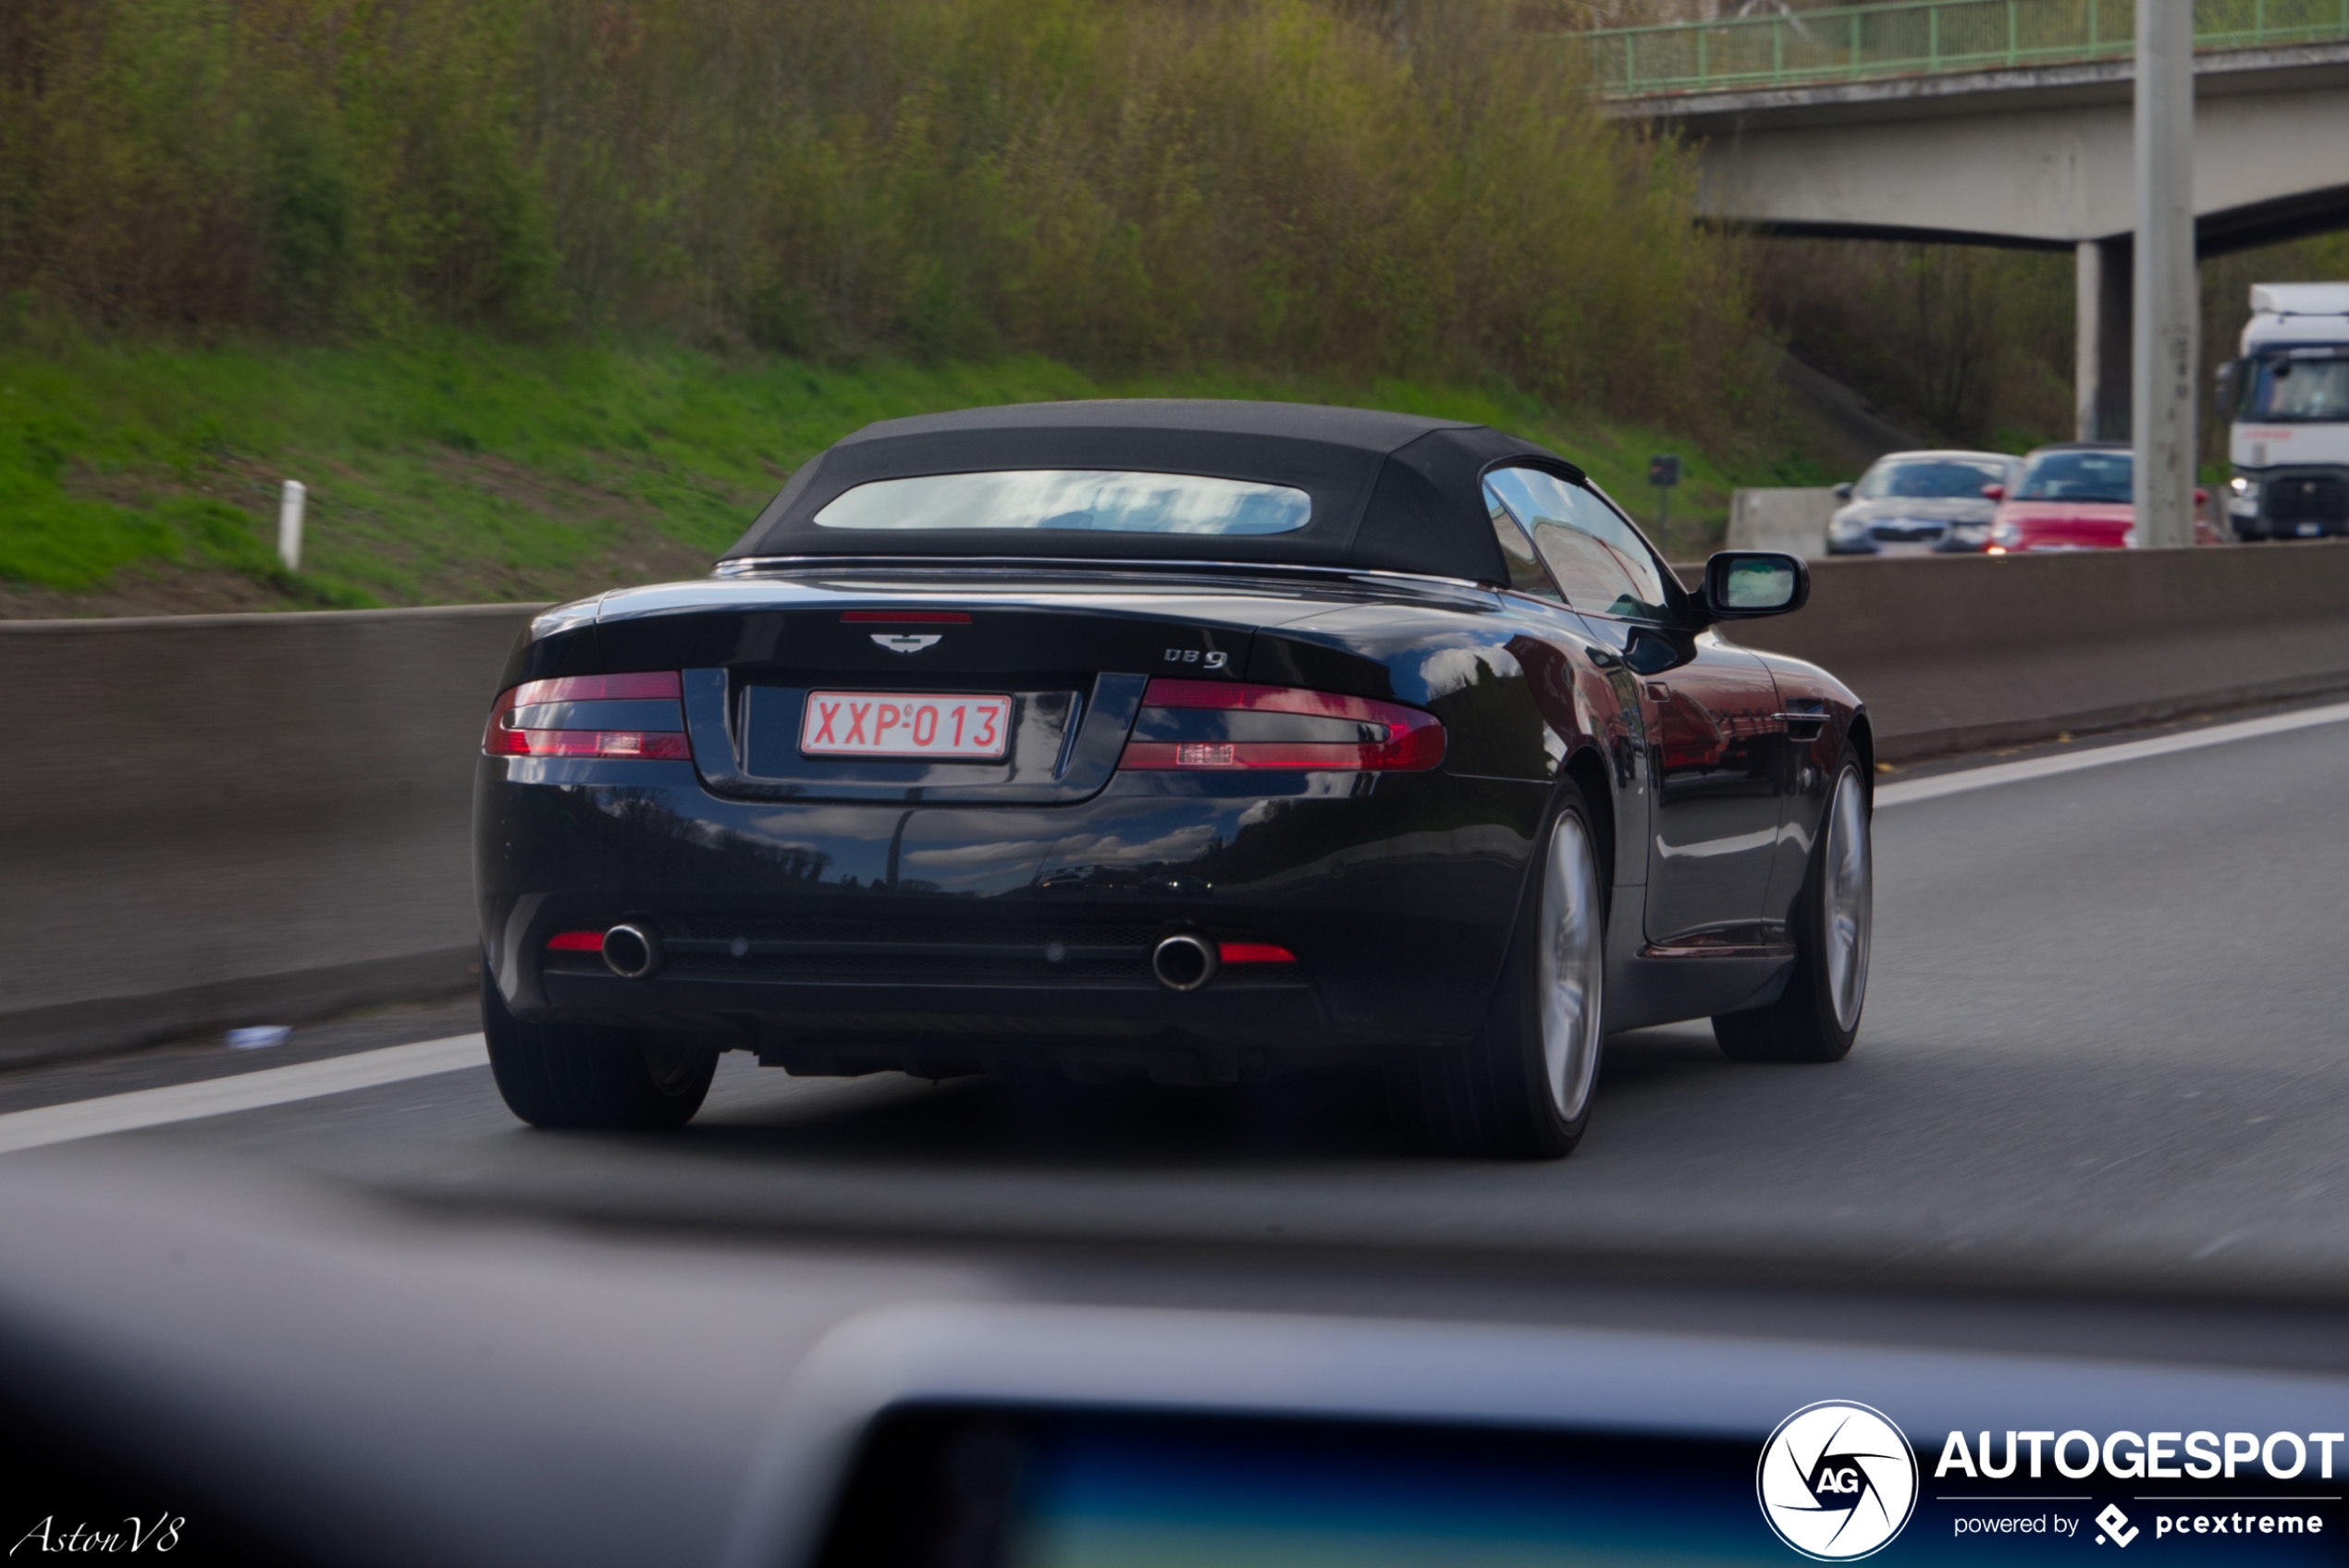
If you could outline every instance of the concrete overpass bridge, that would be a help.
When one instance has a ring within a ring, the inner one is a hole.
[[[1780,235],[1928,240],[2070,251],[2077,257],[2081,327],[2077,359],[2081,435],[2121,435],[2128,421],[2133,162],[2133,6],[2125,0],[1898,0],[1894,3],[1593,32],[1586,37],[1608,113],[1679,132],[1699,147],[1706,216]],[[2196,0],[2195,201],[2198,254],[2208,257],[2349,226],[2349,0]]]

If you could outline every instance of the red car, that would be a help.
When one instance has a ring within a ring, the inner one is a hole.
[[[2129,548],[2138,545],[2133,505],[2134,455],[2130,446],[2115,443],[2075,443],[2042,447],[2029,454],[2011,493],[2003,485],[1985,485],[1983,494],[1998,503],[1986,547],[1989,554]],[[2218,544],[2216,533],[2197,508],[2195,543]],[[2194,496],[2198,509],[2208,500],[2207,491],[2197,487]]]

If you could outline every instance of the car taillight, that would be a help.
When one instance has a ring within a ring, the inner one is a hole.
[[[485,731],[484,751],[493,756],[683,760],[691,759],[676,671],[658,671],[556,678],[525,682],[500,694]]]
[[[1224,965],[1275,964],[1294,964],[1297,962],[1296,956],[1289,949],[1275,944],[1248,941],[1223,941],[1218,944],[1220,962]]]
[[[1436,767],[1445,754],[1445,736],[1439,720],[1426,712],[1390,702],[1295,688],[1173,679],[1153,679],[1119,766],[1125,770],[1311,769],[1361,771],[1421,771]]]

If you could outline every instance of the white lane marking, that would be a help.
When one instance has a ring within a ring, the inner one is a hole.
[[[2349,721],[2349,703],[2215,726],[2158,738],[2093,748],[2072,753],[1984,766],[1912,781],[1879,785],[1873,799],[1876,807],[1903,804],[1978,790],[2284,732]]]
[[[0,1154],[104,1134],[245,1110],[414,1079],[487,1064],[484,1036],[477,1034],[353,1053],[320,1060],[0,1114]]]

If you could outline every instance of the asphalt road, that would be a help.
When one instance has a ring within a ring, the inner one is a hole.
[[[215,1150],[395,1199],[422,1212],[967,1248],[1011,1243],[1106,1257],[1179,1245],[1277,1257],[1435,1257],[1596,1278],[1721,1278],[1800,1284],[2014,1286],[2035,1293],[2138,1292],[2340,1301],[2349,1274],[2349,970],[2341,953],[2349,851],[2340,801],[2349,725],[2333,724],[1885,807],[1876,821],[1878,908],[1874,976],[1861,1043],[1845,1063],[1795,1068],[1729,1064],[1701,1024],[1641,1032],[1610,1042],[1591,1133],[1571,1160],[1541,1166],[1445,1162],[1416,1154],[1367,1084],[1329,1076],[1231,1092],[1075,1090],[1037,1101],[989,1084],[799,1081],[728,1056],[702,1117],[681,1134],[658,1137],[534,1133],[508,1116],[484,1068],[114,1135],[143,1154]]]

